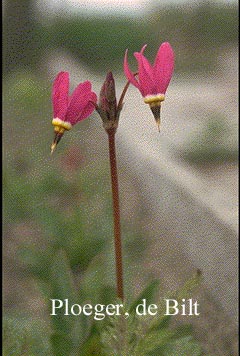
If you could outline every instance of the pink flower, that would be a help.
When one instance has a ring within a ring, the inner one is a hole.
[[[130,71],[128,64],[127,57],[127,49],[126,51],[124,61],[124,71],[127,78],[134,86],[138,88],[144,98],[144,102],[150,105],[150,107],[159,126],[160,126],[160,109],[161,103],[165,98],[165,94],[173,73],[174,65],[174,53],[169,43],[167,42],[163,42],[159,49],[153,65],[150,64],[143,54],[146,47],[146,45],[142,48],[140,52],[135,52],[134,55],[137,60],[138,64],[138,80],[136,79],[134,74]]]
[[[90,116],[94,110],[96,105],[93,104],[97,102],[97,97],[95,93],[91,91],[91,83],[88,81],[81,83],[76,87],[71,96],[69,94],[69,72],[60,72],[54,81],[53,86],[52,93],[53,113],[54,119],[53,117],[52,123],[54,127],[55,137],[51,149],[53,153],[53,151],[60,140],[65,130],[70,130],[72,126]]]

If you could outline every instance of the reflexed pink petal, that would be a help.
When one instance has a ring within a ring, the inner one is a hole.
[[[139,84],[134,75],[130,70],[128,64],[127,58],[127,54],[128,50],[126,50],[124,60],[124,72],[127,78],[133,85],[139,89]]]
[[[52,91],[53,116],[54,118],[58,118],[62,120],[63,120],[67,109],[68,103],[69,82],[69,73],[67,72],[60,72],[54,81]]]
[[[174,53],[169,43],[168,42],[164,42],[160,47],[157,54],[154,65],[153,69],[153,73],[157,87],[159,93],[165,94],[166,91],[172,76],[173,71],[174,67]]]
[[[141,50],[140,54],[139,52],[135,52],[134,55],[138,62],[138,73],[140,88],[139,88],[143,96],[145,96],[149,94],[157,94],[153,92],[154,90],[154,83],[152,73],[152,68],[147,60],[144,56]]]
[[[95,106],[92,102],[96,103],[97,101],[97,96],[93,91],[89,97],[89,101],[88,103],[81,112],[79,116],[76,120],[76,123],[85,119],[91,115],[95,108]]]
[[[76,100],[79,96],[83,97],[87,95],[91,92],[91,83],[90,81],[86,81],[84,82],[79,84],[74,90],[71,96],[71,98],[70,105],[71,103],[71,102]]]
[[[153,68],[149,62],[143,54],[144,51],[147,46],[148,45],[144,45],[140,52],[141,56],[142,54],[142,59],[143,65],[146,71],[152,79],[152,74]]]
[[[91,98],[91,84],[88,80],[83,83],[79,84],[73,92],[71,96],[71,99],[69,104],[67,110],[64,121],[71,122],[69,123],[74,124],[77,122],[76,120],[79,116],[81,112],[85,107],[88,103],[89,99],[90,96]]]

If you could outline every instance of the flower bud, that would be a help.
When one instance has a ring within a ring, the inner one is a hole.
[[[107,75],[100,92],[99,103],[97,110],[99,114],[103,121],[103,125],[106,130],[107,130],[111,128],[115,128],[116,129],[118,127],[119,113],[117,109],[117,104],[115,87],[115,83],[112,72],[109,72]]]

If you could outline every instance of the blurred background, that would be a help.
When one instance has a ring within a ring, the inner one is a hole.
[[[72,88],[84,80],[91,80],[94,92],[98,93],[108,70],[114,71],[118,98],[125,83],[123,72],[123,55],[128,47],[130,68],[137,70],[133,52],[138,51],[147,43],[146,55],[152,63],[160,43],[169,41],[175,52],[176,59],[175,70],[162,110],[162,131],[159,135],[150,111],[135,88],[131,87],[127,93],[117,135],[126,292],[136,294],[152,278],[160,278],[168,289],[175,288],[197,267],[206,269],[206,276],[212,276],[199,293],[205,307],[201,321],[196,322],[196,334],[206,352],[224,356],[237,354],[236,332],[233,320],[235,296],[231,289],[236,281],[235,249],[237,220],[237,108],[238,7],[236,1],[154,1],[136,0],[132,1],[34,0],[5,0],[3,4],[3,130],[4,238],[4,297],[5,317],[17,325],[35,328],[44,337],[44,330],[49,327],[48,312],[42,292],[52,287],[49,279],[52,257],[61,247],[65,252],[78,282],[98,302],[103,289],[102,280],[111,288],[114,284],[114,268],[112,238],[112,212],[107,144],[107,138],[100,119],[96,114],[65,134],[54,155],[50,157],[50,145],[53,137],[51,95],[52,82],[59,71],[70,71]],[[203,237],[199,246],[190,243],[186,234],[197,234],[200,230]],[[228,285],[222,284],[221,268],[227,280],[233,281]],[[100,270],[102,258],[107,265],[109,273]],[[214,250],[202,263],[204,251]],[[221,293],[229,288],[229,294],[221,300]],[[211,293],[220,296],[213,304]],[[213,254],[218,262],[210,267]],[[216,253],[221,250],[221,259]]]

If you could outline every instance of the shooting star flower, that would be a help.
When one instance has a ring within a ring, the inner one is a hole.
[[[129,68],[127,57],[128,50],[126,50],[124,61],[124,71],[127,78],[134,86],[138,88],[142,95],[145,103],[149,104],[160,131],[160,113],[161,103],[165,98],[165,94],[171,79],[173,73],[174,65],[174,53],[169,43],[165,42],[160,46],[153,65],[150,64],[143,54],[144,51],[147,45],[144,45],[140,52],[135,52],[134,55],[138,63],[138,81],[134,75]]]
[[[53,117],[52,123],[54,127],[54,132],[55,134],[53,142],[51,146],[51,153],[54,151],[58,143],[66,130],[70,130],[72,126],[90,116],[94,110],[96,105],[93,104],[97,102],[97,97],[95,93],[91,91],[91,85],[90,81],[86,81],[78,85],[73,92],[72,95],[69,95],[69,72],[60,72],[54,81],[53,85],[52,94],[53,113],[54,119]]]

